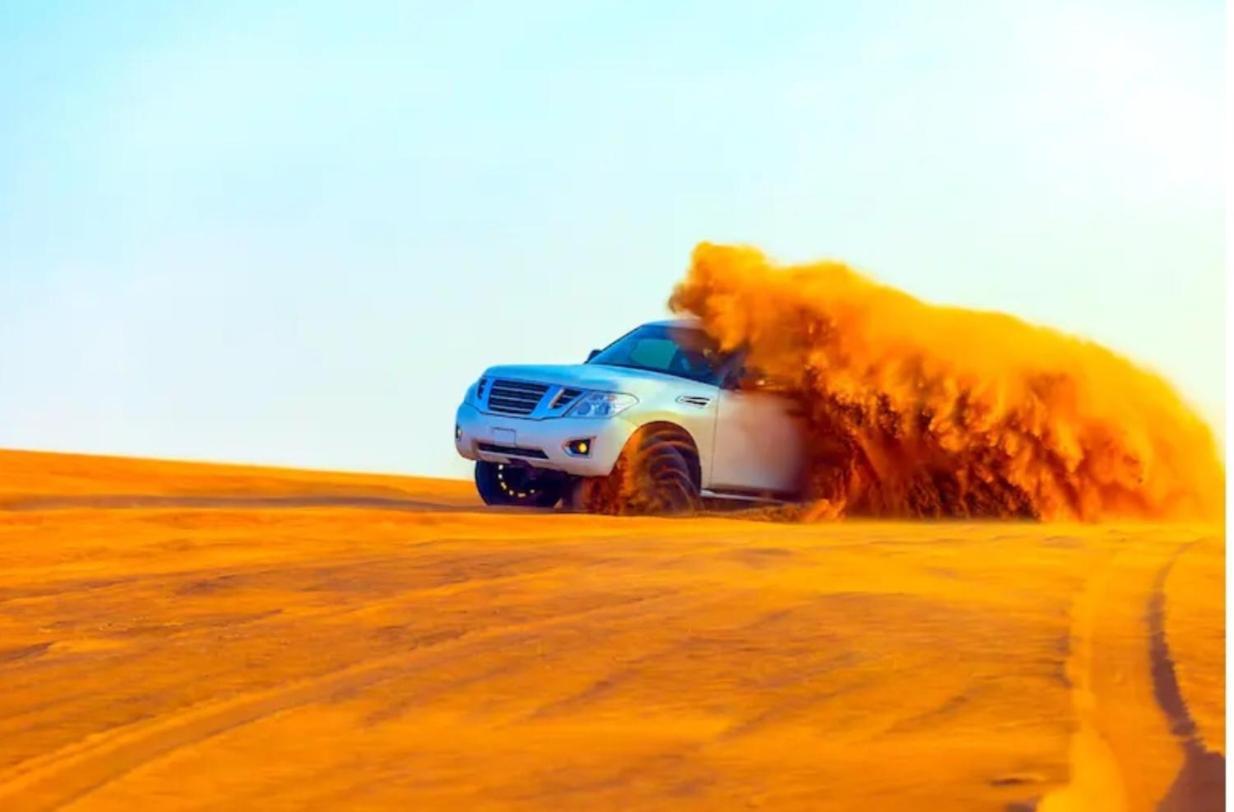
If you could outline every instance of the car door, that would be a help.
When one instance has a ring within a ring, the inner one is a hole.
[[[738,494],[792,497],[801,491],[805,469],[805,421],[800,402],[779,388],[765,381],[747,379],[739,388],[722,388],[719,393],[710,482],[712,491]]]

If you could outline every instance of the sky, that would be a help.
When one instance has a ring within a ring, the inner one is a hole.
[[[64,2],[8,0],[0,15],[0,446],[456,476],[470,473],[452,449],[453,413],[467,385],[492,363],[573,363],[639,322],[658,318],[697,241],[753,243],[784,262],[836,257],[928,301],[1005,311],[1100,341],[1167,376],[1215,427],[1223,421],[1223,6],[1218,0],[844,3],[602,2]]]

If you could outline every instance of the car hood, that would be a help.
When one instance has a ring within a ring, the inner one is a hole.
[[[537,382],[574,388],[607,391],[626,392],[638,395],[642,392],[659,389],[669,386],[696,389],[711,385],[653,371],[609,366],[598,364],[577,364],[573,365],[506,365],[490,367],[484,373],[485,377]]]

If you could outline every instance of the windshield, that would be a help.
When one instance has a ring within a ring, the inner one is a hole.
[[[668,325],[647,325],[638,328],[619,339],[597,354],[587,363],[610,366],[649,370],[713,385],[719,385],[728,356],[720,352],[715,343],[702,330]]]

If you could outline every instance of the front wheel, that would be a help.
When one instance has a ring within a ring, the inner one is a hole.
[[[528,466],[478,461],[475,466],[475,481],[478,492],[485,504],[502,506],[553,507],[560,499],[565,491],[566,483],[565,477],[556,472],[535,469]]]
[[[697,454],[692,442],[683,432],[670,430],[640,430],[628,442],[609,476],[579,478],[574,480],[566,495],[567,506],[572,510],[594,513],[646,515],[681,515],[696,512],[700,503]]]

